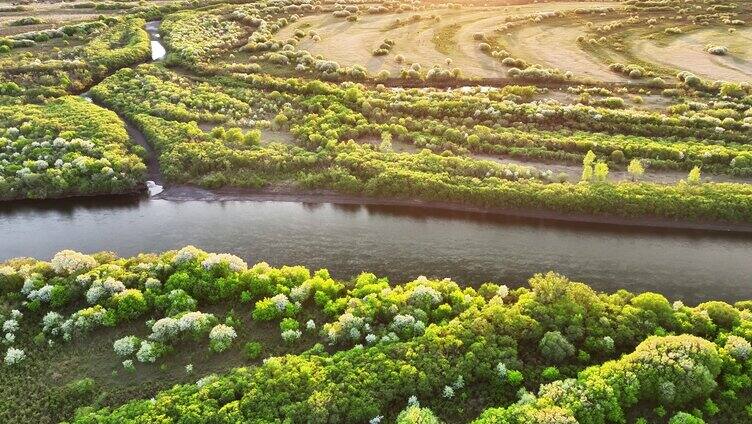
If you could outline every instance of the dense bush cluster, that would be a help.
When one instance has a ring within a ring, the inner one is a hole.
[[[0,104],[8,101],[3,96],[11,96],[17,99],[19,95],[24,94],[30,99],[40,101],[47,97],[64,95],[84,91],[86,87],[115,70],[145,61],[150,58],[151,47],[148,35],[144,29],[144,20],[136,18],[127,18],[120,20],[111,19],[67,26],[57,29],[19,35],[6,39],[0,38],[0,88],[4,85],[6,89],[0,89]]]
[[[190,246],[177,251],[119,259],[110,254],[87,255],[70,251],[59,252],[50,262],[19,258],[0,265],[0,289],[7,309],[0,310],[6,350],[0,376],[15,381],[46,357],[44,351],[87,339],[93,340],[108,328],[134,328],[128,322],[146,322],[149,330],[144,336],[126,335],[115,340],[109,355],[122,361],[121,372],[139,374],[171,360],[173,347],[199,344],[218,355],[234,346],[244,327],[236,317],[244,313],[261,325],[269,320],[279,322],[279,346],[295,346],[303,333],[319,342],[305,353],[269,358],[257,366],[239,368],[222,375],[190,376],[198,382],[178,385],[147,400],[135,400],[115,409],[96,409],[99,404],[82,389],[100,383],[79,381],[59,399],[72,422],[158,422],[187,419],[215,422],[281,421],[298,422],[367,422],[379,417],[405,422],[472,421],[477,415],[479,423],[548,422],[541,417],[557,417],[555,422],[587,423],[663,421],[676,416],[716,422],[746,422],[752,397],[752,352],[749,301],[731,305],[717,300],[691,307],[654,293],[600,293],[553,273],[534,276],[526,287],[512,289],[493,283],[465,288],[448,279],[419,278],[399,286],[366,272],[348,281],[334,280],[326,270],[310,271],[302,267],[273,268],[263,262],[250,267],[233,255],[207,253]],[[224,324],[217,321],[221,316],[198,310],[226,304],[246,305],[227,314]],[[0,417],[14,422],[39,412],[6,408]],[[260,346],[254,341],[243,348],[252,359],[259,356]],[[92,405],[75,413],[71,407]],[[195,369],[188,363],[187,376]]]
[[[320,187],[375,196],[408,197],[462,201],[485,206],[545,208],[568,212],[614,213],[632,216],[647,214],[670,217],[748,220],[748,186],[739,184],[663,185],[642,183],[598,184],[557,183],[554,175],[545,172],[466,157],[468,151],[561,159],[580,162],[589,149],[619,163],[634,159],[646,159],[658,166],[690,169],[701,164],[727,171],[745,165],[747,147],[733,142],[744,138],[747,128],[739,122],[702,115],[673,117],[645,112],[543,103],[522,103],[454,93],[427,96],[419,92],[396,92],[264,76],[220,77],[200,85],[153,66],[118,72],[91,91],[99,101],[130,117],[160,151],[165,175],[177,181],[198,183],[214,187],[223,185],[258,186],[290,179],[305,187]],[[299,146],[282,145],[248,146],[214,137],[189,121],[287,128],[296,136]],[[396,153],[391,146],[396,141],[430,149],[419,154]],[[376,146],[362,141],[374,137],[389,141]],[[707,135],[720,141],[695,141],[690,137]],[[717,125],[726,125],[729,130],[717,131]],[[519,130],[507,127],[516,121]],[[608,133],[631,134],[614,136]]]
[[[0,106],[0,199],[41,198],[91,194],[107,194],[128,192],[137,189],[142,183],[146,168],[138,154],[142,148],[131,143],[122,122],[114,113],[103,109],[77,97],[64,97],[44,105]]]

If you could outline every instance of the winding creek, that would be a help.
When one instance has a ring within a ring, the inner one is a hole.
[[[327,267],[338,278],[348,278],[366,270],[402,282],[421,275],[451,278],[462,284],[480,284],[486,280],[521,285],[535,272],[556,271],[601,290],[657,291],[692,304],[709,299],[735,300],[752,297],[752,236],[728,233],[672,230],[639,229],[605,225],[565,223],[485,214],[399,206],[348,205],[321,201],[311,203],[254,198],[229,200],[218,197],[200,200],[161,195],[155,197],[74,199],[0,204],[0,261],[19,256],[50,258],[55,252],[67,248],[88,252],[108,250],[124,255],[173,249],[192,244],[209,251],[234,253],[252,263],[266,261],[273,265],[300,264],[313,268]],[[162,190],[158,165],[151,150],[148,189],[153,196]],[[146,25],[154,44],[155,61],[165,56],[158,39],[158,22]],[[151,149],[136,128],[127,127],[133,140]]]

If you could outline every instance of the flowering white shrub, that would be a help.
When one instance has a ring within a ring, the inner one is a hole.
[[[316,325],[313,319],[309,319],[306,323],[306,329],[309,331],[313,331],[316,329]]]
[[[271,299],[275,306],[277,310],[281,312],[285,310],[290,303],[290,302],[288,298],[285,294],[280,293],[272,297]]]
[[[180,249],[176,254],[172,260],[173,264],[180,264],[196,259],[205,254],[205,252],[191,245],[189,245]]]
[[[160,355],[159,350],[154,342],[147,341],[143,341],[141,344],[136,356],[139,362],[145,363],[147,362],[154,363]]]
[[[429,286],[419,285],[414,289],[410,295],[409,302],[414,305],[420,305],[424,303],[427,303],[432,306],[441,303],[442,299],[441,293],[437,290]]]
[[[237,333],[233,327],[222,324],[218,324],[212,328],[209,335],[210,341],[210,349],[216,352],[221,352],[229,348],[233,340],[237,337]]]
[[[185,366],[185,370],[187,374],[192,374],[194,369],[193,364],[188,364]]]
[[[56,332],[61,325],[64,320],[62,315],[54,311],[50,311],[42,318],[42,322],[43,332],[47,334],[57,335]]]
[[[19,363],[25,360],[26,356],[24,350],[11,347],[7,350],[4,360],[5,364],[11,366]]]
[[[125,284],[111,277],[108,277],[104,280],[95,280],[91,287],[87,290],[86,295],[87,302],[94,304],[108,297],[126,290]]]
[[[15,320],[13,319],[9,319],[4,322],[2,327],[3,331],[4,332],[8,332],[12,333],[16,332],[19,328],[19,323]]]
[[[57,253],[50,262],[55,272],[59,274],[73,274],[90,270],[98,265],[97,261],[91,256],[70,250],[64,250]]]
[[[227,264],[230,270],[233,271],[238,272],[246,270],[248,266],[246,262],[240,258],[234,255],[228,254],[216,254],[212,253],[202,262],[202,266],[206,269],[211,269],[216,266],[223,264]]]
[[[127,336],[117,340],[113,344],[113,349],[117,356],[121,357],[125,357],[130,355],[137,351],[139,348],[141,341],[138,337],[134,336]]]
[[[364,318],[355,316],[352,313],[348,312],[339,316],[337,321],[333,323],[328,323],[324,325],[324,331],[331,344],[340,340],[343,336],[355,340],[359,340],[361,336],[361,332],[360,329],[364,327]]]
[[[452,388],[456,390],[462,389],[464,386],[465,385],[463,376],[459,375],[461,376],[458,376],[454,383],[452,384]]]
[[[293,287],[290,293],[290,297],[293,301],[301,303],[308,299],[310,295],[311,291],[311,285],[306,282],[298,286]]]
[[[155,322],[152,326],[152,333],[149,337],[149,339],[161,341],[167,341],[173,339],[178,336],[181,330],[181,326],[178,320],[170,317],[166,317]]]
[[[501,362],[499,362],[496,367],[497,374],[500,378],[501,380],[505,381],[506,379],[507,374],[508,370],[505,364]]]
[[[97,303],[100,299],[104,298],[107,294],[104,288],[100,285],[96,285],[89,288],[85,294],[88,303],[93,304]]]
[[[134,371],[135,369],[134,363],[133,360],[129,359],[125,360],[122,363],[123,368],[129,371]]]
[[[178,320],[179,327],[182,332],[190,332],[196,336],[209,330],[212,325],[216,320],[214,315],[197,311],[189,312],[181,316]]]
[[[203,387],[208,384],[218,379],[217,375],[213,374],[204,377],[200,379],[196,382],[196,386],[199,388]]]
[[[378,336],[377,336],[373,334],[370,334],[366,335],[365,339],[368,344],[372,344],[376,342],[378,340]]]
[[[73,327],[84,332],[92,329],[102,324],[106,315],[107,311],[105,308],[100,305],[96,305],[92,307],[80,310],[71,317]]]
[[[53,288],[52,285],[47,284],[42,287],[36,290],[32,290],[32,291],[28,293],[27,297],[29,301],[33,301],[38,300],[41,302],[46,303],[50,301]]]
[[[384,417],[382,416],[377,416],[369,420],[369,424],[380,424]]]
[[[145,289],[156,290],[160,289],[162,285],[160,281],[161,280],[159,280],[155,278],[151,277],[146,280],[145,285]]]
[[[442,393],[443,397],[449,399],[454,397],[454,389],[450,386],[446,385],[444,388]]]
[[[742,361],[747,360],[752,352],[752,344],[743,338],[735,335],[730,335],[727,339],[725,346],[725,348],[729,353],[734,358]]]
[[[409,328],[412,329],[416,322],[416,319],[412,315],[402,314],[397,314],[393,319],[391,326],[394,330],[399,331],[403,331]]]
[[[301,331],[297,330],[289,329],[290,330],[286,330],[281,333],[281,338],[286,342],[291,343],[298,340],[302,335]]]
[[[23,318],[23,313],[22,313],[17,309],[13,309],[11,312],[11,318],[17,321]]]
[[[503,299],[507,297],[509,293],[509,288],[505,285],[501,285],[497,290],[497,296],[498,296]]]

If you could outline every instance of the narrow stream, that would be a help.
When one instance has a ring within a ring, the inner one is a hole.
[[[166,50],[160,41],[159,27],[162,21],[151,21],[146,24],[145,29],[149,34],[151,41],[152,61],[162,60],[166,54]]]

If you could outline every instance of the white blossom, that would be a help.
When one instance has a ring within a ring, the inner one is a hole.
[[[227,254],[216,254],[212,253],[202,262],[202,266],[206,269],[210,269],[218,265],[223,264],[227,264],[230,270],[237,272],[243,271],[247,269],[247,263],[243,260],[235,255]]]
[[[19,322],[13,319],[9,319],[4,322],[2,328],[4,333],[5,332],[9,332],[13,333],[16,332],[19,328]]]
[[[454,389],[450,386],[446,385],[444,388],[442,393],[444,398],[445,398],[449,399],[454,397]]]
[[[213,374],[212,374],[199,379],[196,383],[196,387],[200,388],[216,380],[217,376]]]
[[[156,345],[152,342],[148,341],[143,341],[137,353],[136,352],[136,357],[140,362],[144,363],[148,362],[153,363],[155,362],[159,355],[156,349]]]
[[[57,253],[53,258],[51,262],[54,271],[59,274],[72,274],[89,270],[97,266],[98,264],[95,259],[88,255],[70,250],[64,250]]]
[[[23,361],[26,357],[24,350],[11,347],[7,350],[4,360],[5,364],[11,366],[19,363]]]
[[[113,348],[116,354],[120,357],[125,357],[130,355],[134,353],[139,347],[140,343],[140,339],[135,336],[127,336],[117,340],[113,344]]]
[[[288,297],[284,294],[281,293],[276,295],[271,298],[272,302],[274,303],[277,310],[281,312],[286,310],[287,307],[290,303]]]
[[[735,335],[729,335],[726,341],[725,348],[729,353],[730,355],[739,360],[743,361],[749,358],[752,351],[752,344],[743,338]]]
[[[235,338],[237,337],[237,333],[233,327],[222,324],[218,324],[211,329],[209,336],[210,340],[213,350],[218,351],[223,351],[227,349]]]
[[[178,251],[172,261],[175,264],[180,264],[197,258],[205,252],[193,246],[189,245],[189,246],[184,247]]]
[[[52,285],[47,284],[42,287],[36,290],[32,290],[27,296],[28,300],[33,301],[38,300],[45,303],[49,302],[51,298],[51,294],[53,289]]]
[[[497,296],[498,296],[503,299],[507,297],[509,293],[509,289],[506,285],[502,285],[498,288],[497,292]]]
[[[283,331],[281,334],[282,339],[286,342],[293,342],[299,339],[302,335],[301,331],[299,330],[288,329],[288,330]]]
[[[500,379],[505,380],[507,375],[508,370],[505,364],[501,362],[499,362],[496,367],[496,369],[497,373],[500,378]]]
[[[211,314],[195,311],[193,312],[189,312],[185,314],[178,319],[179,326],[181,331],[189,331],[195,333],[203,332],[208,329],[215,317]]]
[[[316,329],[316,325],[313,319],[309,319],[306,323],[306,329],[309,331],[313,331]]]
[[[414,326],[416,319],[412,315],[408,315],[398,314],[393,319],[391,326],[396,329],[400,330],[404,330],[406,328]]]
[[[311,284],[304,283],[298,286],[293,287],[290,293],[290,297],[293,301],[298,302],[303,302],[310,296],[311,288]]]
[[[166,317],[159,320],[154,323],[151,328],[153,333],[148,337],[153,340],[166,341],[175,338],[180,332],[181,326],[178,320],[170,317]]]
[[[442,299],[441,293],[435,289],[429,286],[423,285],[419,285],[414,289],[410,295],[409,300],[410,304],[420,304],[426,302],[430,305],[435,305],[441,303]]]
[[[151,277],[147,279],[145,283],[145,287],[146,289],[157,290],[161,288],[161,284],[160,280]]]

